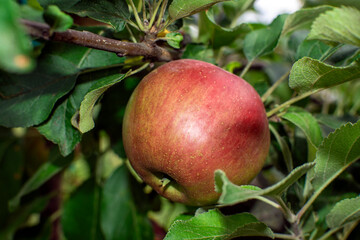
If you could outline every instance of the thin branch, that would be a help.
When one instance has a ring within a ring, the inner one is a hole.
[[[254,198],[258,200],[259,200],[277,209],[282,210],[280,205],[273,201],[266,198],[262,196],[258,196]]]
[[[269,118],[278,112],[288,107],[292,104],[305,98],[309,96],[322,90],[324,89],[318,89],[316,90],[310,91],[296,97],[292,98],[284,103],[276,107],[268,112],[267,113],[267,117]]]
[[[69,29],[63,32],[55,32],[52,34],[50,34],[50,27],[47,25],[42,23],[25,20],[21,20],[21,23],[25,25],[28,32],[31,36],[39,38],[44,40],[48,40],[68,43],[115,53],[121,56],[144,56],[145,58],[152,59],[159,61],[170,61],[179,58],[175,53],[170,52],[166,49],[158,46],[156,44],[142,43],[135,43],[122,41],[105,37],[86,31],[80,31]]]
[[[274,235],[276,239],[285,239],[294,240],[298,240],[298,237],[296,236],[286,234],[276,233]]]
[[[332,235],[340,230],[341,230],[342,227],[337,227],[339,228],[334,228],[330,230],[320,237],[318,240],[325,240],[330,238],[331,235],[332,237]]]
[[[296,221],[296,217],[294,213],[292,211],[283,200],[280,196],[275,196],[275,200],[278,202],[282,209],[284,215],[287,220],[292,224]]]
[[[267,99],[281,83],[285,81],[288,77],[290,73],[290,70],[287,72],[278,79],[264,94],[261,98],[264,103]]]
[[[242,72],[241,71],[240,77],[243,78],[243,77],[248,71],[253,63],[255,59],[254,59],[250,61],[246,64],[246,65]]]

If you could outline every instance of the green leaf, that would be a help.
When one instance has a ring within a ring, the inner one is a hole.
[[[316,148],[321,144],[322,140],[323,139],[321,130],[319,125],[315,117],[313,117],[310,113],[303,109],[298,107],[290,107],[285,114],[281,116],[283,118],[289,121],[294,124],[302,130],[305,134],[309,142]]]
[[[166,33],[166,37],[165,35],[168,44],[172,47],[178,49],[180,48],[180,44],[183,39],[183,35],[180,33],[176,32],[172,32],[167,34]]]
[[[70,7],[65,8],[64,10],[78,15],[84,17],[88,17],[92,18],[101,22],[107,23],[114,27],[116,31],[122,31],[125,26],[126,20],[130,19],[131,16],[129,11],[128,6],[125,0],[119,0],[115,1],[109,0],[80,0],[75,4]]]
[[[43,18],[43,12],[42,10],[36,9],[28,5],[20,5],[20,15],[22,19],[26,19],[32,21],[40,22],[41,23],[45,23],[44,19]]]
[[[97,80],[92,83],[94,83],[90,88],[84,97],[83,101],[81,103],[79,112],[73,116],[72,125],[78,129],[82,133],[90,131],[95,125],[93,118],[93,113],[94,107],[99,98],[102,96],[105,91],[115,84],[119,82],[125,78],[129,74],[113,74],[115,75],[106,76]]]
[[[0,142],[0,226],[3,226],[7,221],[9,213],[8,201],[15,196],[20,189],[22,185],[22,180],[24,172],[24,166],[25,162],[24,159],[24,155],[18,142],[13,140],[4,140]]]
[[[316,118],[319,123],[324,125],[334,130],[341,127],[343,125],[347,123],[347,121],[336,116],[323,114],[318,114],[317,113]]]
[[[63,12],[55,5],[51,5],[49,6],[48,6],[43,15],[44,19],[50,26],[52,31],[65,31],[70,28],[73,24],[73,20],[70,16]]]
[[[360,120],[354,124],[349,123],[337,129],[326,138],[324,139],[317,152],[315,161],[316,165],[314,169],[309,174],[313,186],[315,191],[322,191],[326,187],[348,167],[355,161],[360,158]]]
[[[247,59],[251,61],[259,57],[270,53],[274,50],[278,43],[283,27],[285,21],[288,15],[284,14],[277,17],[268,27],[261,29],[253,31],[246,35],[244,42],[244,53]]]
[[[212,49],[208,48],[204,45],[194,44],[187,44],[184,52],[182,56],[183,59],[194,59],[203,61],[215,64],[214,53]]]
[[[232,239],[238,237],[250,236],[267,237],[274,238],[274,235],[270,228],[263,223],[259,222],[254,216],[248,213],[244,213],[226,216],[223,215],[219,210],[215,209],[198,215],[188,220],[178,220],[174,222],[170,228],[168,233],[165,238],[165,240],[185,239],[224,239]]]
[[[6,220],[5,224],[1,226],[0,231],[0,239],[8,240],[16,238],[14,236],[19,229],[19,228],[23,227],[25,222],[28,221],[31,214],[36,213],[38,216],[42,210],[43,211],[46,206],[48,205],[49,201],[49,196],[44,196],[46,197],[38,197],[31,201],[21,206],[13,212],[10,215]]]
[[[76,113],[77,110],[80,105],[81,100],[76,97],[80,94],[84,97],[86,90],[82,91],[82,85],[77,85],[73,93],[57,106],[55,110],[52,114],[50,119],[38,127],[37,128],[39,132],[43,135],[50,141],[54,143],[59,145],[59,150],[63,156],[68,156],[72,152],[76,145],[80,142],[81,138],[81,133],[77,129],[72,126],[71,121],[72,116]]]
[[[109,68],[123,65],[126,58],[124,57],[119,57],[113,53],[85,47],[62,43],[48,43],[43,51],[47,53],[47,54],[60,56],[60,57],[65,59],[75,65],[79,70],[83,70],[93,68],[100,68],[104,67]],[[101,28],[88,29],[86,30],[99,34],[103,29]]]
[[[72,152],[76,145],[80,142],[82,134],[77,129],[73,127],[71,120],[80,108],[83,100],[92,87],[98,86],[107,81],[119,78],[118,69],[113,70],[105,70],[90,74],[83,74],[77,79],[78,83],[70,95],[63,99],[55,109],[49,120],[37,128],[47,139],[59,145],[60,151],[63,156],[66,156]],[[124,61],[124,58],[118,58],[115,54],[102,51],[64,44],[55,44],[47,50],[53,54],[59,55],[76,65],[78,69],[101,68],[105,66],[110,67],[111,65],[115,66],[122,65]],[[83,107],[83,112],[86,116],[86,110],[93,111],[88,104],[89,108]],[[86,98],[89,100],[94,100],[94,98]]]
[[[17,4],[12,0],[2,0],[0,11],[0,27],[1,31],[0,38],[0,68],[12,72],[21,73],[28,72],[34,68],[34,61],[30,56],[32,48],[31,46],[31,42],[28,36],[26,35],[24,30],[19,22],[20,13]]]
[[[352,6],[357,8],[360,9],[360,2],[357,0],[317,0],[315,1],[307,1],[305,2],[305,6],[309,6],[310,7],[324,4],[328,4],[332,6],[338,6],[336,7],[345,6]]]
[[[234,42],[237,38],[241,38],[250,31],[249,25],[244,23],[234,28],[226,28],[222,27],[215,22],[212,9],[209,10],[200,14],[199,33],[199,37],[201,41],[205,43],[210,40],[213,48],[216,49],[220,48],[220,47],[229,45]]]
[[[101,195],[101,191],[100,187],[96,184],[94,179],[89,179],[78,188],[64,204],[63,211],[61,217],[62,228],[65,236],[68,239],[80,239],[103,240],[104,238],[101,231],[100,224],[100,213]]]
[[[173,0],[168,9],[169,10],[169,14],[172,20],[174,20],[186,17],[192,15],[201,11],[209,8],[215,4],[220,2],[227,1],[225,0]]]
[[[154,239],[151,225],[145,214],[141,214],[136,206],[133,198],[131,189],[132,189],[128,172],[125,165],[122,165],[109,177],[104,186],[101,204],[101,226],[106,240],[128,239],[139,240],[150,240]]]
[[[289,174],[283,179],[279,182],[265,189],[262,189],[255,186],[250,185],[246,185],[238,186],[230,182],[223,171],[219,170],[215,172],[215,186],[216,191],[222,193],[220,197],[218,202],[222,205],[232,205],[262,196],[278,196],[288,189],[287,188],[293,184],[301,177],[312,168],[314,167],[315,163],[307,163],[296,168]]]
[[[357,61],[351,65],[344,67],[335,67],[324,63],[318,60],[313,59],[305,57],[295,63],[292,68],[289,79],[289,86],[296,91],[301,94],[308,92],[313,91],[319,90],[331,87],[350,81],[355,80],[360,78],[360,65]]]
[[[61,57],[52,55],[46,55],[39,59],[37,68],[31,73],[23,75],[15,74],[12,75],[0,72],[0,79],[2,83],[0,87],[0,115],[3,115],[0,119],[0,125],[8,127],[27,127],[39,124],[45,120],[49,115],[56,101],[70,91],[73,87],[77,77],[78,69],[72,63]]]
[[[330,50],[335,50],[336,48],[330,46],[318,40],[305,40],[298,46],[295,58],[296,61],[304,57],[308,57],[319,60],[324,59],[328,56],[329,52],[333,52]]]
[[[87,75],[83,75],[79,78],[78,83],[70,95],[65,99],[58,105],[48,121],[41,125],[37,128],[41,134],[43,134],[46,138],[54,143],[59,145],[59,148],[62,155],[65,156],[69,155],[80,141],[82,136],[78,129],[74,128],[71,121],[74,115],[80,109],[81,103],[91,87],[95,84],[98,78],[98,74],[89,74]]]
[[[335,228],[340,227],[350,222],[360,220],[360,197],[355,197],[357,198],[347,199],[343,200],[336,204],[329,214],[327,215],[326,219],[327,225],[331,228]]]
[[[269,128],[271,132],[274,136],[280,147],[287,169],[289,172],[292,171],[293,167],[293,163],[292,154],[290,149],[285,139],[284,138],[286,137],[282,137],[275,128],[272,124],[269,124]]]
[[[320,6],[318,7],[301,9],[290,15],[288,17],[285,22],[282,32],[282,35],[285,35],[300,29],[307,28],[311,27],[310,26],[313,22],[320,14],[332,9],[334,8],[330,6]]]
[[[316,19],[312,26],[311,31],[308,36],[308,39],[316,39],[339,43],[343,43],[358,46],[360,46],[360,24],[353,24],[360,22],[360,11],[354,8],[343,6],[340,8],[336,8],[321,15]]]
[[[47,181],[62,170],[69,165],[72,160],[72,156],[64,158],[59,154],[57,150],[53,150],[50,154],[49,161],[42,165],[36,172],[22,187],[15,197],[13,197],[9,203],[10,208],[13,209],[18,208],[21,198],[27,194],[37,189]]]
[[[49,6],[52,5],[57,5],[59,8],[65,10],[63,9],[69,8],[73,5],[80,1],[81,0],[37,0],[37,1],[44,9]]]
[[[229,19],[235,20],[245,11],[252,7],[255,1],[256,0],[233,0],[231,1],[227,1],[222,4],[224,11],[226,15]]]

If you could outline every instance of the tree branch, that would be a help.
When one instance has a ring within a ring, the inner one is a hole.
[[[69,29],[63,32],[56,32],[50,33],[50,27],[46,24],[25,20],[21,20],[21,23],[24,24],[28,32],[31,36],[46,40],[70,43],[90,48],[92,48],[115,53],[121,56],[143,56],[146,58],[158,61],[171,61],[179,58],[178,54],[177,54],[159,46],[154,43],[148,43],[144,42],[140,43],[135,43],[122,41],[105,37],[86,31],[80,31]]]

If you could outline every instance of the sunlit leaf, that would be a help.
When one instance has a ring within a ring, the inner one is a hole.
[[[274,238],[274,235],[270,228],[263,223],[258,221],[255,217],[248,213],[244,213],[225,216],[218,210],[215,209],[198,215],[188,220],[178,220],[174,222],[170,228],[168,233],[165,238],[165,240],[185,239],[202,239],[206,240],[215,239],[232,239],[238,237],[253,236]]]
[[[170,17],[174,20],[186,17],[194,14],[201,11],[209,8],[215,4],[221,2],[226,1],[228,0],[173,0],[169,7],[169,13]]]
[[[73,23],[73,19],[68,15],[60,10],[56,5],[50,5],[45,11],[43,16],[46,23],[48,23],[53,31],[64,31],[68,29],[72,26]]]
[[[344,43],[352,45],[360,46],[360,24],[353,24],[360,22],[360,10],[354,8],[342,6],[341,8],[336,8],[323,14],[315,20],[313,24],[310,32],[308,38],[311,39],[318,39],[327,41],[331,42]]]
[[[307,28],[309,28],[314,20],[322,13],[323,13],[329,10],[333,9],[333,7],[324,5],[326,6],[317,6],[319,7],[301,9],[290,15],[288,17],[285,22],[282,32],[283,35],[285,35],[300,29]]]
[[[360,78],[360,65],[357,61],[351,65],[344,67],[335,67],[324,63],[318,60],[312,59],[308,57],[304,57],[298,61],[293,65],[289,79],[289,86],[293,89],[301,94],[306,92],[323,89],[335,86],[349,81],[356,80]]]
[[[167,43],[172,47],[178,49],[180,48],[180,44],[183,39],[183,37],[181,33],[176,32],[172,32],[167,34],[166,35]]]
[[[124,79],[128,75],[124,74],[116,74],[118,73],[100,78],[93,82],[92,86],[88,89],[86,94],[83,99],[80,106],[79,113],[75,115],[75,120],[72,121],[72,125],[76,127],[82,133],[90,131],[95,125],[93,118],[93,113],[94,107],[99,98],[103,95],[104,92],[110,88],[110,87]]]
[[[217,170],[215,173],[215,179],[216,191],[222,193],[220,197],[218,202],[223,205],[231,205],[253,199],[259,196],[276,196],[282,194],[286,189],[297,181],[301,177],[312,168],[314,167],[314,163],[307,163],[296,168],[291,172],[283,179],[279,182],[267,188],[263,189],[259,188],[255,186],[247,185],[238,186],[230,182],[223,171]]]

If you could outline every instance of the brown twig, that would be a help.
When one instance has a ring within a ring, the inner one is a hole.
[[[54,32],[51,34],[50,28],[47,24],[26,20],[21,20],[21,23],[24,24],[28,32],[31,36],[46,40],[70,43],[82,46],[115,53],[121,56],[143,56],[146,58],[158,61],[170,61],[179,58],[176,53],[174,53],[153,43],[149,42],[135,43],[122,41],[105,37],[86,31],[81,31],[70,29],[63,32]]]

